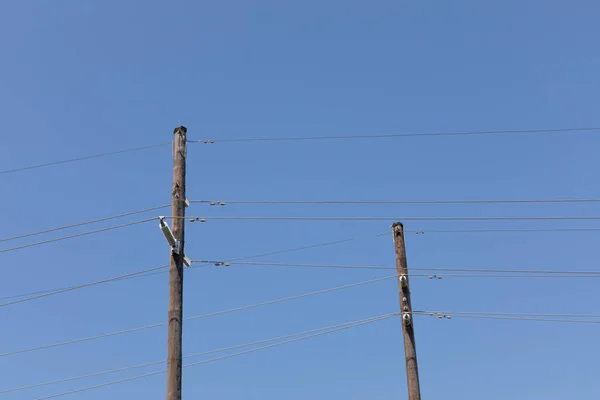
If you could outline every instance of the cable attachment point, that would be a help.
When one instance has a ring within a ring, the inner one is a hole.
[[[229,267],[231,264],[227,262],[222,262],[218,261],[213,264],[218,267],[221,266]]]
[[[405,288],[408,286],[408,279],[406,275],[402,275],[401,277],[400,275],[399,281],[402,287]]]

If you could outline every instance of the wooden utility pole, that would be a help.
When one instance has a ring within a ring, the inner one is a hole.
[[[182,396],[182,331],[183,309],[183,270],[184,248],[184,236],[186,197],[185,179],[186,173],[186,138],[187,128],[180,126],[174,130],[173,151],[174,162],[173,167],[172,212],[172,232],[176,242],[171,251],[169,273],[169,300],[168,323],[168,346],[167,369],[167,400],[181,400]]]
[[[399,291],[403,330],[403,334],[406,362],[406,369],[408,389],[408,400],[419,400],[421,399],[414,331],[414,321],[413,321],[408,273],[403,226],[401,222],[397,222],[392,225],[393,230]]]

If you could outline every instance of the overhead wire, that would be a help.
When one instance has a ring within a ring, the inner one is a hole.
[[[343,326],[338,328],[312,334],[293,339],[235,353],[229,354],[222,356],[185,365],[181,368],[187,368],[217,361],[259,351],[288,344],[307,339],[361,326],[371,323],[391,318],[400,314],[398,313],[393,313],[357,322],[352,325]],[[118,380],[65,392],[38,398],[35,400],[45,400],[62,396],[81,392],[131,381],[161,374],[166,372],[168,370],[164,369],[162,370]]]
[[[140,224],[152,221],[157,219],[154,217],[145,219],[105,228],[85,232],[62,237],[47,240],[23,245],[18,246],[6,249],[1,249],[0,253],[12,252],[18,250],[42,245],[66,240],[98,233],[122,228]]]
[[[382,233],[363,235],[351,238],[344,239],[335,241],[325,242],[297,247],[283,250],[275,251],[248,256],[238,257],[240,258],[227,259],[230,261],[246,260],[255,258],[264,257],[286,253],[291,252],[323,247],[333,245],[340,244],[363,239],[391,235],[391,232],[382,232]],[[195,263],[211,264],[215,262],[210,261],[206,262],[207,261],[196,260]],[[199,267],[197,266],[191,265],[190,268],[193,269]],[[154,274],[149,274],[148,276]]]
[[[493,217],[303,217],[281,216],[214,216],[172,217],[165,218],[188,218],[195,221],[222,220],[253,220],[276,221],[392,221],[396,220],[403,221],[528,221],[557,220],[600,220],[600,216],[535,216]]]
[[[207,204],[255,204],[278,205],[314,205],[318,204],[341,205],[347,204],[352,205],[379,205],[434,204],[480,204],[531,203],[535,204],[540,203],[599,203],[600,199],[594,198],[585,199],[581,198],[579,199],[490,199],[436,200],[190,200],[190,203]]]
[[[485,316],[475,316],[471,315],[467,316],[463,315],[460,315],[459,318],[487,319],[502,320],[525,321],[549,322],[556,323],[563,323],[586,324],[600,324],[600,320],[595,321],[589,320],[570,320],[558,319],[536,318],[531,318],[509,317]]]
[[[270,342],[286,339],[293,337],[300,336],[322,331],[371,322],[397,315],[400,313],[393,313],[391,314],[334,325],[275,337],[236,345],[197,353],[189,354],[182,357],[183,359],[187,359],[217,353],[233,350],[240,348],[253,346]],[[0,390],[0,394],[13,392],[45,386],[68,382],[92,377],[96,377],[129,370],[142,368],[155,365],[164,364],[168,360],[160,360],[151,362],[93,373],[52,381],[4,390]]]
[[[23,299],[5,303],[0,304],[0,308],[13,305],[30,301],[55,295],[76,290],[107,283],[132,277],[162,269],[168,268],[168,265],[162,265],[164,266],[155,267],[123,275],[118,276],[96,281],[78,285],[41,294]]]
[[[584,132],[591,132],[600,130],[600,128],[595,127],[585,128],[531,129],[533,130],[504,130],[486,131],[454,132],[438,132],[421,134],[415,133],[388,134],[380,135],[355,135],[325,136],[297,137],[279,137],[249,138],[206,140],[187,140],[188,143],[241,142],[285,141],[327,140],[336,139],[375,139],[409,137],[461,136],[512,134],[549,133]],[[0,171],[0,175],[64,164],[76,162],[131,152],[133,152],[155,148],[173,144],[169,141],[145,146],[124,149],[92,155],[60,160],[23,167],[8,169]]]
[[[526,321],[548,322],[557,323],[585,324],[600,324],[600,320],[585,320],[563,319],[542,318],[524,317],[507,317],[488,315],[456,315],[457,318],[487,319],[496,320]],[[456,317],[452,314],[448,314],[453,318]]]
[[[157,210],[165,208],[170,207],[170,205],[163,205],[161,206],[153,207],[135,211],[125,213],[82,222],[39,231],[6,238],[0,239],[0,243],[24,238],[39,235],[58,231],[87,225],[106,221],[125,217]]]
[[[567,270],[529,269],[499,269],[489,268],[485,269],[479,268],[451,268],[433,267],[429,268],[411,267],[410,271],[456,272],[475,273],[505,273],[509,274],[513,273],[528,274],[551,274],[559,276],[566,275],[600,276],[600,271]],[[230,261],[226,262],[217,260],[192,260],[192,263],[198,262],[210,264],[218,264],[222,267],[226,263],[233,265],[270,266],[293,267],[347,269],[357,269],[396,270],[395,267],[388,266],[366,265],[348,265],[297,263],[267,262],[243,261]]]
[[[600,314],[593,314],[571,313],[518,313],[496,312],[470,312],[462,312],[440,311],[413,311],[413,314],[420,314],[437,315],[439,314],[455,316],[464,315],[487,315],[492,316],[515,317],[552,317],[557,318],[561,317],[588,318],[600,318]]]
[[[182,320],[187,321],[194,320],[241,311],[303,298],[337,291],[360,286],[391,279],[398,277],[395,273],[394,275],[368,280],[306,293],[302,294],[239,307],[229,309],[185,318]],[[110,337],[151,329],[167,325],[167,322],[153,324],[114,332],[61,342],[30,348],[8,352],[0,354],[0,358],[15,355],[53,348]]]
[[[375,234],[363,235],[345,239],[314,244],[297,247],[281,250],[230,259],[232,261],[238,261],[287,253],[291,252],[340,244],[363,239],[391,235],[391,232],[384,232]],[[65,287],[42,290],[1,297],[0,300],[7,300],[15,298],[33,296],[45,293],[60,291],[75,288],[81,285],[87,285],[87,283],[83,284]],[[124,280],[140,278],[151,276],[164,273],[163,271],[156,271],[119,279],[117,280]],[[190,268],[197,268],[193,264]],[[201,261],[197,261],[199,264]]]
[[[581,279],[600,278],[600,275],[583,275],[579,274],[571,275],[561,275],[523,274],[450,274],[438,275],[434,276],[427,274],[408,274],[409,277],[427,277],[430,279],[437,277],[438,279],[449,278],[507,278],[530,279],[561,279],[568,278]]]
[[[246,354],[303,340],[313,337],[324,335],[338,331],[343,330],[386,319],[399,315],[399,313],[393,313],[385,316],[377,317],[352,324],[345,325],[335,329],[326,330],[310,335],[248,350],[194,363],[182,366],[185,368],[200,365],[244,354]],[[526,321],[552,322],[559,323],[569,323],[598,324],[600,321],[580,320],[551,319],[545,318],[511,317],[507,317],[480,315],[458,315],[458,317],[465,318],[490,319],[501,320]],[[108,386],[144,378],[161,374],[167,371],[164,369],[162,370],[96,385],[60,393],[38,398],[35,400],[45,400]],[[412,314],[423,315],[420,311]],[[44,386],[42,384],[35,386]]]
[[[408,137],[418,137],[423,138],[432,137],[455,136],[466,136],[523,134],[554,133],[579,132],[588,132],[599,131],[600,127],[585,127],[581,128],[536,129],[522,130],[504,130],[482,131],[464,131],[448,132],[416,133],[383,134],[377,135],[332,135],[320,136],[298,137],[268,137],[240,138],[200,140],[188,140],[187,143],[200,143],[211,144],[216,142],[221,143],[243,142],[300,141],[325,140],[345,140],[368,139],[378,139]]]
[[[490,228],[484,229],[461,229],[447,230],[433,229],[411,230],[404,230],[404,232],[417,233],[415,234],[436,233],[515,233],[548,232],[546,233],[555,232],[596,232],[600,231],[600,228],[508,228],[504,229]]]
[[[16,298],[33,296],[46,293],[68,291],[72,289],[76,289],[81,286],[87,286],[88,283],[81,284],[63,287],[36,291],[1,297],[0,296],[0,300],[6,300]],[[160,271],[156,272],[146,272],[130,276],[112,280],[109,282],[141,278],[154,275],[156,274],[166,272],[168,271]]]
[[[264,257],[297,251],[315,248],[324,247],[332,245],[340,244],[363,239],[375,237],[379,237],[391,235],[391,231],[389,232],[383,232],[375,234],[363,235],[355,237],[333,241],[307,245],[289,249],[264,253],[252,256],[229,259],[227,261],[239,261],[254,258]]]
[[[405,233],[425,234],[428,233],[518,233],[545,232],[549,233],[554,232],[599,232],[600,228],[487,228],[483,229],[415,229],[404,229]],[[384,234],[392,234],[390,232]]]
[[[93,155],[74,158],[61,160],[45,163],[10,169],[0,171],[0,175],[8,174],[18,172],[29,170],[70,163],[104,157],[113,155],[150,149],[164,146],[168,145],[172,143],[171,141],[167,142],[164,142],[151,145],[124,149],[103,153]]]

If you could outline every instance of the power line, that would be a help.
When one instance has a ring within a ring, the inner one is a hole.
[[[588,314],[566,313],[517,313],[495,312],[452,312],[430,311],[413,311],[414,314],[427,314],[431,316],[440,314],[445,315],[457,316],[468,315],[485,315],[492,316],[515,317],[556,317],[554,318],[563,317],[588,318],[600,318],[600,314]]]
[[[190,203],[195,203],[215,205],[218,204],[264,204],[268,205],[281,204],[295,205],[310,204],[319,204],[342,205],[346,204],[357,205],[395,205],[418,204],[475,204],[534,203],[599,203],[600,199],[591,198],[589,199],[484,199],[478,200],[474,199],[454,200],[191,200]]]
[[[371,318],[367,320],[359,321],[351,325],[316,333],[298,338],[243,351],[222,356],[189,364],[183,366],[183,368],[187,368],[217,361],[238,356],[255,352],[295,342],[344,330],[391,318],[398,315],[398,313],[394,313],[375,318],[379,318],[377,319]],[[161,374],[166,372],[166,369],[150,373],[136,376],[114,381],[75,390],[38,398],[35,400],[45,400],[62,396],[81,392],[135,380],[147,377]]]
[[[162,266],[156,267],[132,273],[97,281],[79,285],[50,292],[27,298],[6,303],[0,304],[0,308],[42,298],[58,294],[98,285],[110,282],[124,279],[136,276],[161,269],[164,269],[168,267],[168,265],[164,265]]]
[[[515,233],[548,232],[599,232],[600,228],[512,228],[504,229],[488,228],[486,229],[468,229],[448,230],[432,229],[404,230],[405,233],[425,234],[426,233],[498,233]],[[387,236],[389,233],[385,233]]]
[[[288,297],[239,307],[210,313],[191,317],[184,318],[185,321],[200,319],[220,315],[231,313],[283,302],[312,296],[341,290],[396,278],[396,275],[368,280],[336,287],[325,289]],[[155,324],[99,335],[83,338],[62,342],[0,354],[0,358],[3,357],[15,355],[73,344],[131,333],[159,327],[167,325],[168,321]]]
[[[456,229],[452,230],[430,229],[406,230],[403,232],[410,233],[422,234],[429,233],[513,233],[552,232],[599,232],[600,228],[508,228],[504,229],[500,228],[488,228],[484,229]],[[191,217],[196,221],[201,221],[204,219],[213,219],[213,217]]]
[[[0,297],[0,300],[5,300],[22,297],[27,297],[45,293],[56,292],[68,291],[79,288],[81,286],[88,286],[90,283],[83,283],[85,284],[74,285],[65,287],[50,289],[42,290],[14,295]],[[152,272],[144,273],[140,272],[139,275],[135,275],[124,277],[117,278],[110,281],[116,281],[133,279],[146,277],[161,273],[168,272],[166,271],[160,271],[158,272]]]
[[[424,277],[426,276],[430,278],[428,279],[437,278],[441,279],[446,278],[508,278],[531,279],[547,278],[552,279],[574,278],[581,279],[600,278],[600,275],[539,275],[541,274],[533,275],[524,275],[520,274],[516,275],[506,274],[452,274],[436,275],[434,276],[426,274],[409,274],[409,277]]]
[[[408,232],[420,234],[431,233],[516,233],[539,232],[596,232],[600,231],[600,228],[519,228],[497,229],[492,228],[490,229],[470,229],[448,230],[424,229],[426,230],[404,230]]]
[[[203,216],[201,217],[185,217],[195,221],[218,220],[253,220],[276,221],[393,221],[397,220],[408,221],[530,221],[553,220],[600,220],[600,216],[541,216],[537,217],[533,216],[519,217],[312,217],[266,216]]]
[[[388,232],[381,233],[365,235],[334,241],[320,243],[298,247],[247,256],[231,259],[231,261],[245,260],[262,257],[309,249],[334,245],[368,238],[385,236],[391,234]],[[51,292],[64,291],[83,285],[87,285],[87,283],[83,284],[65,287],[43,290],[7,296],[0,297],[0,300],[6,300],[23,297],[28,297]],[[163,273],[167,271],[158,271],[156,272],[146,273],[124,278],[117,280],[124,280],[140,278],[151,276]],[[193,264],[190,268],[197,268]],[[197,263],[201,263],[203,261],[196,261]],[[209,263],[216,263],[214,262],[206,262]]]
[[[35,296],[35,295],[53,292],[68,291],[83,285],[88,285],[88,283],[83,284],[75,285],[65,287],[57,288],[42,290],[14,295],[0,297],[0,300],[6,300],[15,298]],[[154,275],[160,273],[164,273],[160,271],[159,272],[145,273],[137,275],[122,278],[118,279],[114,279],[114,281],[125,280],[140,278]]]
[[[183,357],[185,359],[193,358],[206,355],[228,351],[236,349],[291,338],[289,337],[303,336],[309,334],[338,328],[355,326],[369,322],[373,322],[399,314],[398,312],[392,314],[339,324],[305,331],[261,340],[203,352],[199,353],[190,354]],[[0,394],[14,392],[39,387],[68,382],[87,378],[101,376],[121,372],[165,363],[168,360],[161,360],[109,370],[52,381],[31,385],[0,391]]]
[[[600,271],[553,270],[517,269],[479,269],[457,268],[443,268],[439,267],[427,268],[417,268],[411,267],[411,270],[422,271],[464,272],[469,273],[501,273],[540,274],[551,274],[559,276],[564,274],[569,275],[600,276]],[[199,262],[201,263],[225,265],[225,263],[233,265],[275,266],[288,267],[326,268],[357,269],[395,270],[395,267],[368,265],[344,265],[322,264],[292,263],[266,262],[258,262],[232,261],[226,262],[220,261],[198,260],[192,260],[192,262]],[[454,275],[457,276],[468,276],[466,275]]]
[[[170,205],[159,206],[135,211],[111,216],[102,218],[73,224],[49,229],[20,235],[2,239],[0,239],[0,243],[24,238],[58,231],[82,226],[106,221],[125,217],[129,216],[148,212],[165,208],[170,207]]]
[[[600,324],[600,320],[583,320],[561,319],[538,318],[520,317],[504,317],[498,316],[476,315],[458,315],[455,317],[461,318],[484,319],[501,320],[524,321],[550,322],[555,323],[563,323],[586,324]],[[453,315],[450,316],[454,317]]]
[[[135,221],[128,223],[114,226],[91,231],[71,235],[48,240],[29,244],[19,246],[11,248],[5,249],[0,250],[0,253],[4,253],[41,245],[70,239],[74,238],[93,234],[126,227],[139,224],[144,223],[155,220],[157,219],[153,217],[153,218],[144,219],[144,220]]]
[[[380,237],[390,235],[390,232],[385,232],[374,234],[364,235],[351,238],[328,242],[326,242],[310,245],[303,246],[285,250],[269,252],[247,257],[235,258],[227,261],[239,261],[254,258],[264,257],[302,250],[322,247],[339,244],[345,243],[362,239],[376,237]]]
[[[111,152],[97,154],[93,155],[62,160],[46,163],[11,169],[0,171],[0,175],[8,174],[18,172],[29,170],[70,163],[104,157],[119,154],[138,151],[160,147],[165,146],[172,143],[169,141],[146,146],[124,149]]]
[[[506,135],[511,134],[529,134],[544,133],[585,132],[598,131],[600,128],[571,128],[549,129],[515,130],[476,131],[464,132],[438,132],[421,134],[415,133],[388,134],[378,135],[350,135],[328,136],[292,137],[282,137],[244,138],[240,138],[209,140],[188,140],[189,143],[200,143],[211,144],[216,142],[220,143],[243,142],[258,142],[281,141],[300,141],[323,140],[383,139],[388,138],[413,137],[419,137],[423,138],[430,137],[457,136],[497,135],[502,134]]]

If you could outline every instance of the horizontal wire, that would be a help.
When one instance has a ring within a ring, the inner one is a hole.
[[[64,291],[68,291],[71,289],[77,288],[80,286],[84,286],[89,284],[85,283],[81,284],[64,287],[42,290],[31,292],[1,297],[0,296],[0,300],[5,300],[22,297],[26,297],[33,296],[46,293]],[[114,279],[114,281],[128,280],[131,279],[141,278],[157,274],[161,274],[169,271],[159,271],[157,272],[140,273],[139,275],[135,275],[127,277],[123,277],[119,279]]]
[[[210,313],[191,317],[184,318],[183,321],[190,321],[240,311],[288,301],[307,297],[336,291],[359,286],[394,278],[398,275],[393,275],[380,278],[368,280],[336,287],[325,289],[288,297],[239,307]],[[155,324],[99,335],[46,345],[20,350],[0,354],[0,358],[15,355],[58,347],[110,337],[136,332],[168,325],[168,321]]]
[[[170,207],[170,205],[159,206],[135,211],[111,216],[102,218],[59,227],[36,232],[29,233],[11,237],[7,238],[0,239],[0,243],[24,238],[39,235],[58,231],[82,226],[106,221],[125,217],[129,216],[148,212],[165,208]]]
[[[326,242],[309,245],[271,252],[258,254],[231,259],[231,261],[245,260],[262,257],[309,249],[339,244],[362,239],[391,235],[391,231],[389,232],[381,233],[357,236],[358,237],[349,238],[336,241]],[[77,287],[81,285],[75,285],[73,286],[65,287],[43,290],[2,297],[0,297],[0,300],[7,300],[15,298],[34,296],[40,294],[64,290]],[[162,270],[157,272],[147,273],[125,278],[119,279],[120,280],[125,280],[146,277],[164,273]],[[190,268],[197,268],[193,264]]]
[[[534,278],[577,278],[581,279],[600,278],[600,274],[588,273],[584,274],[556,272],[557,273],[551,275],[547,274],[541,274],[537,273],[533,274],[508,274],[504,273],[498,274],[481,273],[475,274],[448,274],[444,273],[443,275],[419,274],[410,273],[406,276],[413,277],[428,277],[429,279],[436,278],[440,279],[447,278],[523,278],[527,279]],[[388,270],[395,270],[395,267],[384,267],[352,266],[338,266],[316,265],[300,265],[288,264],[264,263],[255,263],[243,264],[240,265],[260,266],[291,267],[325,268],[344,269]],[[235,265],[239,263],[231,263],[231,265]],[[206,265],[202,267],[207,267]],[[426,270],[430,269],[422,269]]]
[[[194,363],[182,366],[185,368],[205,364],[220,360],[254,352],[277,346],[307,339],[313,337],[319,336],[383,320],[399,315],[399,313],[394,313],[384,316],[371,318],[362,322],[358,321],[356,323],[345,325],[339,328],[327,330],[310,335],[253,349],[248,350]],[[505,320],[526,321],[554,322],[561,323],[575,323],[596,324],[600,323],[600,321],[580,320],[549,319],[545,318],[504,317],[480,315],[457,315],[457,317],[466,318]],[[118,380],[61,393],[39,398],[36,400],[44,400],[104,387],[165,373],[165,369],[162,370]],[[420,312],[415,312],[412,314],[421,315]]]
[[[302,246],[294,248],[276,251],[249,256],[246,256],[232,259],[228,259],[228,261],[232,261],[244,260],[280,254],[297,251],[328,246],[333,245],[345,243],[352,241],[368,238],[385,236],[389,235],[393,232],[385,232],[376,234],[364,235],[346,239],[336,241],[326,242],[310,245]],[[197,260],[196,259],[195,263],[215,263],[215,261],[209,261],[209,262]],[[195,268],[200,267],[192,265],[190,268]]]
[[[406,232],[421,234],[430,233],[501,233],[510,233],[533,232],[596,232],[600,231],[600,228],[512,228],[502,229],[490,228],[488,229],[469,229],[447,230],[426,229],[422,230],[403,230]]]
[[[430,268],[409,267],[409,271],[435,271],[458,272],[475,273],[473,272],[484,273],[510,273],[537,274],[546,274],[589,275],[596,275],[600,276],[600,271],[587,271],[559,270],[505,269],[478,269],[456,268],[442,268],[438,267]],[[243,262],[230,261],[229,264],[265,266],[299,267],[318,268],[330,268],[353,269],[373,269],[396,270],[395,267],[365,265],[343,265],[321,264],[293,263],[263,262]],[[197,262],[213,264],[211,263],[225,264],[221,261],[192,260],[193,263]]]
[[[523,203],[599,203],[600,199],[595,199],[592,198],[588,199],[488,199],[476,200],[472,199],[456,200],[191,200],[190,203],[213,204],[222,203],[229,204],[291,204],[295,205],[304,204],[332,204],[336,205],[347,204],[387,204],[391,205],[396,204],[468,204]]]
[[[109,278],[88,283],[70,287],[31,297],[6,303],[0,304],[0,308],[30,301],[51,296],[88,287],[94,286],[110,282],[120,280],[161,269],[164,269],[168,267],[168,265],[162,265],[164,266],[155,267],[148,269],[115,277]]]
[[[310,249],[345,243],[362,239],[377,237],[387,236],[392,234],[391,230],[390,232],[383,232],[375,234],[363,235],[351,238],[334,241],[319,243],[317,244],[307,245],[285,250],[269,252],[247,257],[235,258],[227,260],[229,261],[239,261],[254,258],[264,257],[302,250]]]
[[[449,277],[450,278],[508,278],[531,279],[543,278],[554,279],[572,278],[579,279],[583,279],[600,278],[600,275],[539,275],[541,274],[533,275],[525,275],[519,274],[515,275],[507,274],[445,274],[436,276],[440,279]],[[410,274],[407,276],[411,277],[414,276],[418,277],[422,277],[426,276],[431,277],[431,275],[421,274]]]
[[[296,299],[322,294],[345,289],[364,285],[387,280],[398,277],[395,273],[394,275],[373,279],[350,284],[327,289],[320,290],[303,294],[285,298],[273,300],[261,303],[236,308],[224,311],[221,311],[194,317],[185,318],[184,320],[193,320],[227,313],[232,312],[241,311],[262,306],[274,304]]]
[[[600,216],[544,216],[536,217],[532,216],[524,217],[296,217],[276,216],[272,217],[266,216],[216,216],[172,217],[166,218],[187,218],[199,221],[204,220],[256,220],[279,221],[529,221],[552,220],[600,220]]]
[[[111,152],[103,153],[87,156],[69,159],[62,160],[40,164],[24,167],[16,168],[0,171],[0,175],[24,171],[29,170],[42,168],[62,164],[70,163],[113,155],[144,150],[164,146],[173,143],[169,141],[146,146],[124,149]]]
[[[592,128],[571,128],[549,129],[515,130],[474,131],[466,132],[439,132],[419,134],[415,133],[388,134],[376,135],[351,135],[329,136],[293,137],[281,137],[245,138],[241,138],[206,140],[188,140],[189,143],[240,142],[256,142],[279,141],[298,141],[321,140],[352,139],[381,139],[388,138],[411,137],[462,136],[489,135],[508,134],[522,134],[545,133],[574,132],[584,132],[599,131],[600,128],[590,127]]]
[[[389,317],[386,315],[357,321],[353,321],[335,325],[285,335],[251,342],[203,352],[186,355],[181,358],[186,359],[217,353],[223,352],[245,347],[286,339],[297,336],[302,336],[316,332],[339,328],[345,326],[352,326],[358,323],[371,322]],[[0,394],[13,392],[45,386],[68,382],[93,377],[101,376],[119,372],[142,368],[154,365],[164,364],[168,360],[161,360],[146,363],[93,373],[52,381],[45,382],[37,384],[19,387],[0,391]],[[394,314],[399,316],[399,313]]]
[[[498,320],[528,321],[548,322],[559,323],[567,323],[590,324],[600,324],[600,320],[595,321],[591,320],[578,320],[558,319],[540,318],[518,317],[486,316],[488,315],[458,315],[455,317],[460,318],[487,319]],[[454,315],[451,316],[454,317]]]
[[[298,338],[293,339],[260,347],[222,356],[185,365],[181,368],[187,368],[217,361],[259,351],[295,342],[344,330],[391,318],[400,314],[398,313],[393,313],[384,316],[358,321],[352,325],[345,326],[338,328],[316,333]],[[65,392],[39,398],[35,400],[45,400],[62,396],[81,392],[131,381],[161,374],[166,372],[168,370],[164,369],[162,370],[118,380]]]
[[[81,233],[71,235],[48,240],[43,241],[0,250],[0,253],[4,253],[18,250],[31,247],[47,244],[79,237],[98,233],[131,226],[152,221],[157,219],[155,217],[146,219],[109,227]]]
[[[413,311],[414,314],[442,314],[454,316],[465,315],[483,315],[494,316],[517,317],[565,317],[588,318],[600,318],[600,314],[591,314],[563,313],[564,314],[556,313],[517,313],[495,312],[452,312],[430,311]]]

